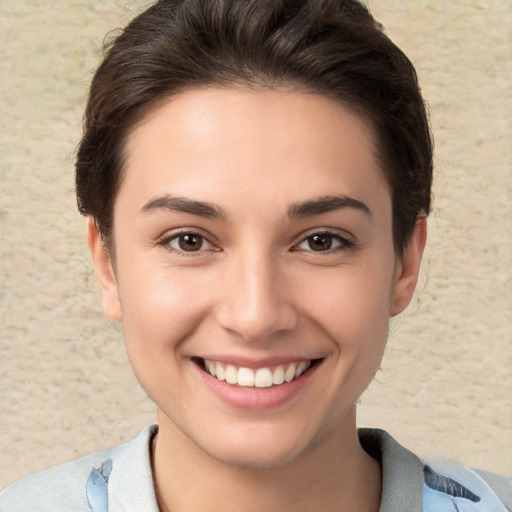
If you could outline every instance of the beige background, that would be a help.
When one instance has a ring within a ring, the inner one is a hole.
[[[0,364],[0,486],[41,468],[132,438],[142,426],[154,419],[153,407],[135,382],[125,357],[120,330],[104,318],[83,237],[83,221],[76,212],[73,194],[73,154],[80,135],[80,124],[86,88],[101,51],[102,38],[108,30],[122,26],[145,3],[114,0],[1,0],[0,189],[0,295],[1,299]],[[512,111],[511,46],[512,3],[507,0],[373,0],[370,4],[396,42],[402,46],[416,64],[431,110],[436,142],[436,197],[424,270],[415,301],[406,314],[393,323],[388,351],[377,378],[361,401],[359,424],[384,427],[419,455],[445,455],[468,464],[512,475],[512,329],[511,120]]]

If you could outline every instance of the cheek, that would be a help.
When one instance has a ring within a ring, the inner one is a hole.
[[[187,346],[187,342],[194,334],[198,326],[206,315],[209,299],[203,292],[202,280],[194,273],[155,266],[138,265],[137,272],[133,273],[120,282],[120,297],[123,314],[123,329],[127,355],[135,375],[147,394],[159,403],[163,389],[169,403],[179,403],[179,386],[164,384],[180,382],[184,375],[185,368],[182,364],[185,357],[184,350]]]
[[[124,269],[124,279],[120,282],[119,290],[123,319],[123,325],[128,351],[143,351],[146,355],[162,346],[177,348],[182,340],[188,336],[206,314],[209,301],[208,290],[215,289],[208,285],[208,276],[198,268],[193,271],[182,268],[173,268],[159,264],[151,264],[150,258],[146,261],[133,261],[131,267],[137,270],[131,273]]]
[[[348,344],[371,343],[375,336],[386,336],[389,322],[389,313],[392,285],[392,274],[383,267],[381,262],[376,266],[366,266],[359,268],[345,268],[333,269],[321,276],[317,276],[312,282],[306,283],[304,287],[308,289],[308,302],[314,309],[314,313],[317,323],[326,326],[334,340],[342,340]]]
[[[320,325],[332,341],[333,359],[335,366],[331,383],[331,391],[342,401],[348,396],[352,396],[355,402],[370,383],[378,369],[385,349],[389,326],[389,308],[393,274],[381,263],[377,265],[366,265],[362,268],[338,269],[330,276],[323,278],[322,286],[310,287],[312,293],[309,302],[316,308],[311,310],[315,324]]]

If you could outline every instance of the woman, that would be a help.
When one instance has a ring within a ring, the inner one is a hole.
[[[376,373],[385,347],[390,318],[407,308],[415,287],[425,242],[432,173],[432,146],[425,110],[412,65],[362,6],[354,0],[286,2],[236,1],[160,1],[133,21],[113,45],[93,79],[76,169],[77,203],[87,219],[87,236],[108,317],[123,324],[128,356],[138,380],[158,407],[158,426],[149,427],[133,442],[106,452],[99,452],[18,482],[1,494],[1,510],[107,510],[318,510],[361,511],[506,510],[501,497],[507,482],[455,465],[427,465],[381,430],[356,430],[356,402]]]

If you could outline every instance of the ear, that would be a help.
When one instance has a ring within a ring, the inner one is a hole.
[[[395,273],[395,281],[390,310],[390,316],[395,316],[402,312],[409,304],[412,298],[417,283],[422,255],[425,247],[427,234],[427,220],[426,215],[423,211],[418,217],[414,230],[405,248],[403,256],[397,263]]]
[[[102,296],[104,313],[111,319],[120,322],[122,321],[122,313],[117,282],[110,255],[103,242],[100,235],[93,216],[88,216],[86,223],[86,234],[88,247],[91,254]]]

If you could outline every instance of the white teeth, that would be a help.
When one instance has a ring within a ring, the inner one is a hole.
[[[279,366],[274,370],[273,375],[273,384],[275,385],[279,385],[284,383],[285,379],[285,374],[283,366]]]
[[[238,380],[238,373],[236,368],[232,365],[227,365],[226,368],[225,375],[226,381],[230,384],[237,384]]]
[[[276,386],[290,382],[304,373],[311,365],[311,361],[302,361],[285,365],[279,365],[273,371],[269,368],[265,367],[254,370],[250,368],[244,367],[237,368],[236,366],[208,360],[204,360],[205,369],[214,377],[221,381],[225,381],[229,384],[247,387],[267,388],[274,385]]]
[[[255,378],[255,387],[263,388],[267,387],[271,387],[273,383],[273,374],[269,368],[261,368],[256,371]]]
[[[217,379],[221,381],[225,380],[225,370],[221,363],[216,363],[215,368],[215,375]]]
[[[299,377],[300,375],[304,373],[306,369],[310,366],[310,362],[302,361],[297,367],[295,371],[295,378]]]
[[[208,371],[211,375],[215,377],[216,373],[215,372],[215,365],[213,362],[209,361],[205,361],[205,364]]]
[[[253,370],[248,368],[241,367],[238,371],[238,385],[246,387],[254,387],[255,383],[255,374]]]
[[[294,379],[295,375],[296,366],[293,362],[286,370],[284,376],[284,378],[286,382],[290,382]]]

